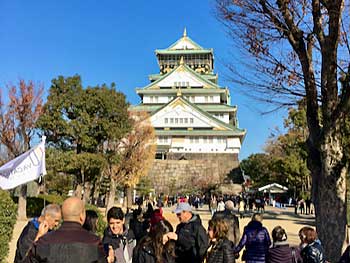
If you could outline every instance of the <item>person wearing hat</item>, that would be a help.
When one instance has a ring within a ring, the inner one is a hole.
[[[173,211],[177,216],[180,222],[176,228],[176,232],[171,232],[167,234],[168,238],[176,241],[175,251],[176,253],[176,262],[180,263],[201,263],[203,260],[207,250],[209,241],[207,236],[206,231],[202,225],[199,215],[193,214],[191,206],[187,203],[179,203],[175,210]]]

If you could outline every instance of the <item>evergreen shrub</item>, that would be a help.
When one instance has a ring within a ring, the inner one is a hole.
[[[0,262],[5,262],[5,257],[6,259],[9,249],[9,244],[11,240],[14,226],[16,222],[17,214],[17,206],[13,201],[10,196],[10,195],[7,191],[1,190],[0,191],[0,246]]]

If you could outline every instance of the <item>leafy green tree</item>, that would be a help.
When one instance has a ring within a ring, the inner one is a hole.
[[[241,161],[240,165],[242,170],[243,170],[246,175],[250,176],[251,179],[254,185],[254,187],[260,187],[270,183],[271,181],[270,177],[271,175],[271,171],[269,168],[269,164],[271,160],[271,159],[268,154],[260,153],[256,153],[258,154],[253,154],[248,157],[248,158]]]
[[[50,146],[63,151],[69,151],[71,155],[66,167],[63,170],[69,174],[74,174],[76,178],[76,192],[79,197],[83,189],[85,201],[89,198],[90,191],[92,183],[96,181],[96,177],[100,176],[106,164],[106,144],[112,142],[116,144],[121,140],[130,129],[130,123],[127,109],[128,105],[124,94],[116,91],[114,83],[109,87],[104,84],[100,86],[83,88],[80,76],[76,76],[64,78],[63,76],[53,79],[48,98],[44,108],[44,113],[38,121],[38,125],[43,132],[47,137],[47,141]]]

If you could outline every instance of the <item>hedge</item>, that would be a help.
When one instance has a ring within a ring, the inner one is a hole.
[[[17,212],[17,206],[13,201],[10,196],[10,194],[6,191],[0,190],[0,246],[0,262],[5,262],[5,257],[6,259],[9,249],[9,244],[11,240],[14,226],[16,222]]]

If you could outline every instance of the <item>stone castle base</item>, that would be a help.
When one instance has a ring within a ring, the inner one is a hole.
[[[208,189],[209,188],[224,182],[235,171],[239,168],[238,154],[229,154],[215,153],[211,154],[181,153],[169,153],[167,156],[167,160],[161,160],[155,159],[152,167],[149,172],[149,177],[157,194],[161,193],[168,194],[182,193],[194,190]]]

